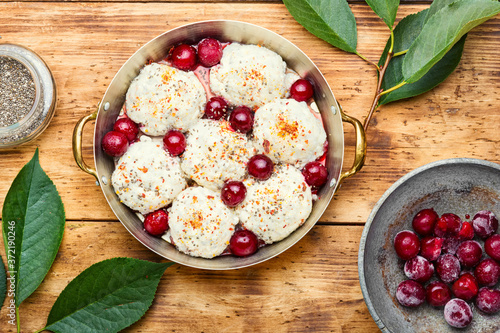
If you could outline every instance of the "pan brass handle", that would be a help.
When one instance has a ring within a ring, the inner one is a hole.
[[[355,174],[363,167],[366,156],[366,141],[365,132],[363,126],[360,121],[354,118],[349,116],[340,108],[341,117],[343,121],[347,122],[353,125],[355,129],[356,137],[355,157],[353,165],[350,170],[341,173],[339,179],[339,184],[347,178]]]
[[[72,144],[74,158],[78,166],[85,172],[95,177],[98,185],[99,181],[98,176],[96,170],[90,167],[84,162],[82,152],[82,139],[83,129],[87,122],[91,121],[96,119],[98,110],[89,115],[82,117],[77,123],[74,128]]]

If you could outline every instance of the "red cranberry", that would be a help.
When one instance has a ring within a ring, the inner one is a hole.
[[[462,225],[462,221],[457,215],[450,213],[446,213],[441,216],[438,220],[435,226],[434,231],[435,235],[439,237],[447,237],[457,235],[461,229]]]
[[[485,286],[489,287],[493,286],[497,284],[500,278],[500,266],[497,262],[490,258],[486,258],[477,265],[475,269],[474,274],[479,284]]]
[[[244,184],[240,181],[229,181],[224,184],[221,190],[221,199],[227,206],[231,207],[235,207],[245,199],[246,193],[246,188]]]
[[[205,116],[210,119],[216,120],[220,120],[221,118],[225,118],[225,117],[227,113],[227,109],[228,103],[221,97],[213,97],[208,100],[208,101],[205,106]]]
[[[430,209],[424,209],[417,213],[413,219],[412,224],[413,229],[419,234],[423,236],[431,235],[433,233],[435,224],[439,218],[438,214],[431,207]]]
[[[478,291],[478,284],[474,276],[469,273],[465,273],[459,277],[457,281],[455,281],[452,287],[453,294],[458,298],[468,301],[477,295]]]
[[[442,250],[444,253],[455,254],[456,254],[457,251],[462,241],[461,240],[458,236],[451,236],[449,237],[444,239],[443,247]]]
[[[474,237],[474,230],[471,223],[469,222],[463,222],[462,227],[459,233],[459,235],[460,239],[465,240],[472,240]]]
[[[248,173],[252,176],[260,180],[265,180],[269,178],[272,174],[274,169],[274,165],[270,158],[263,154],[259,154],[251,157],[247,165]]]
[[[134,122],[129,118],[119,118],[115,123],[112,130],[125,134],[129,142],[131,142],[135,140],[136,139],[139,132],[139,129],[136,123]]]
[[[422,304],[425,300],[426,295],[425,290],[420,283],[412,280],[408,280],[401,282],[397,288],[396,297],[400,304],[407,307],[417,307]]]
[[[404,272],[407,277],[412,280],[422,283],[426,282],[433,276],[434,272],[434,268],[433,264],[426,259],[420,256],[416,256],[405,263],[404,268]]]
[[[184,135],[180,131],[176,130],[171,130],[166,133],[166,134],[163,139],[164,147],[172,156],[177,156],[183,153],[186,147],[186,140]]]
[[[217,64],[221,59],[223,54],[222,47],[221,43],[217,40],[212,38],[206,38],[201,41],[198,45],[198,57],[201,64],[206,67],[211,67]]]
[[[185,44],[180,44],[173,49],[172,54],[172,65],[177,68],[183,70],[187,71],[192,70],[196,67],[197,63],[197,58],[196,49],[192,46]]]
[[[494,234],[497,230],[499,225],[498,220],[495,215],[491,211],[484,210],[475,214],[472,221],[473,226],[476,234],[483,239],[485,239]]]
[[[102,148],[105,153],[111,156],[116,157],[122,156],[127,150],[129,145],[129,142],[126,135],[120,132],[114,131],[110,131],[103,136],[102,143]]]
[[[420,255],[430,261],[434,261],[438,259],[438,258],[441,254],[442,247],[444,242],[444,238],[432,237],[426,237],[421,240],[421,246]]]
[[[233,235],[230,241],[230,249],[233,254],[241,257],[250,255],[256,252],[258,248],[258,239],[255,234],[248,230],[237,230]]]
[[[394,247],[398,256],[404,260],[408,260],[414,257],[419,253],[420,247],[420,242],[418,236],[412,231],[405,230],[400,232],[395,236],[394,243]]]
[[[476,301],[476,305],[478,309],[487,314],[494,314],[500,311],[500,290],[489,289],[484,287],[479,290]]]
[[[495,234],[491,236],[485,241],[484,247],[485,245],[485,252],[492,258],[497,261],[500,261],[500,234]]]
[[[165,211],[160,209],[160,210],[155,211],[146,215],[144,222],[144,227],[149,234],[156,236],[163,235],[168,228],[168,215]]]
[[[303,79],[299,79],[293,83],[290,90],[291,97],[297,101],[301,102],[302,101],[306,101],[308,100],[313,96],[314,92],[312,84],[307,80]]]
[[[440,281],[434,281],[429,284],[426,288],[426,299],[428,303],[432,306],[437,307],[444,306],[451,298],[451,291],[447,284]]]
[[[237,131],[245,134],[252,130],[253,126],[254,119],[252,110],[245,106],[237,106],[231,113],[229,119],[230,124],[233,129]]]
[[[446,254],[441,256],[437,259],[436,265],[436,269],[437,275],[443,282],[447,283],[451,283],[458,279],[460,272],[460,264],[458,259],[454,256],[450,254]]]
[[[481,259],[483,253],[481,245],[477,241],[469,240],[461,243],[459,246],[456,254],[460,262],[464,267],[469,268],[473,267],[478,264]]]
[[[445,305],[444,312],[444,317],[448,324],[453,327],[458,328],[464,328],[468,326],[472,321],[473,315],[472,311],[470,307],[465,301],[461,299],[456,298],[451,300]]]
[[[328,176],[328,170],[324,165],[317,161],[313,161],[306,164],[301,172],[304,176],[306,181],[310,186],[314,186],[319,187],[326,183]]]

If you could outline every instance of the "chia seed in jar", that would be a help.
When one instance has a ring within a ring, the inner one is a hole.
[[[48,125],[54,113],[56,97],[55,84],[51,73],[46,64],[33,51],[17,45],[7,44],[0,44],[0,148],[7,148],[16,146],[30,141],[37,137]]]

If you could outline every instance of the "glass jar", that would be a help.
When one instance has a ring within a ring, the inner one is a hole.
[[[31,141],[44,131],[50,122],[54,114],[56,102],[56,88],[53,76],[50,70],[44,61],[34,52],[22,46],[11,44],[0,44],[0,58],[3,57],[13,59],[23,65],[30,73],[33,80],[35,91],[34,101],[29,112],[22,118],[15,123],[2,127],[0,124],[0,148],[11,148]],[[0,112],[10,112],[7,110],[0,110]]]

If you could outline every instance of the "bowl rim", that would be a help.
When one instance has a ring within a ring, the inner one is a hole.
[[[428,163],[417,168],[411,171],[400,178],[392,185],[386,191],[377,202],[371,212],[366,222],[361,236],[358,254],[358,273],[361,290],[366,304],[371,316],[379,328],[384,333],[394,333],[387,328],[378,314],[371,300],[367,287],[364,271],[364,255],[367,237],[373,221],[379,210],[391,194],[408,180],[421,173],[439,166],[454,164],[465,164],[490,167],[499,171],[500,171],[500,165],[494,162],[481,159],[471,158],[449,158]]]

